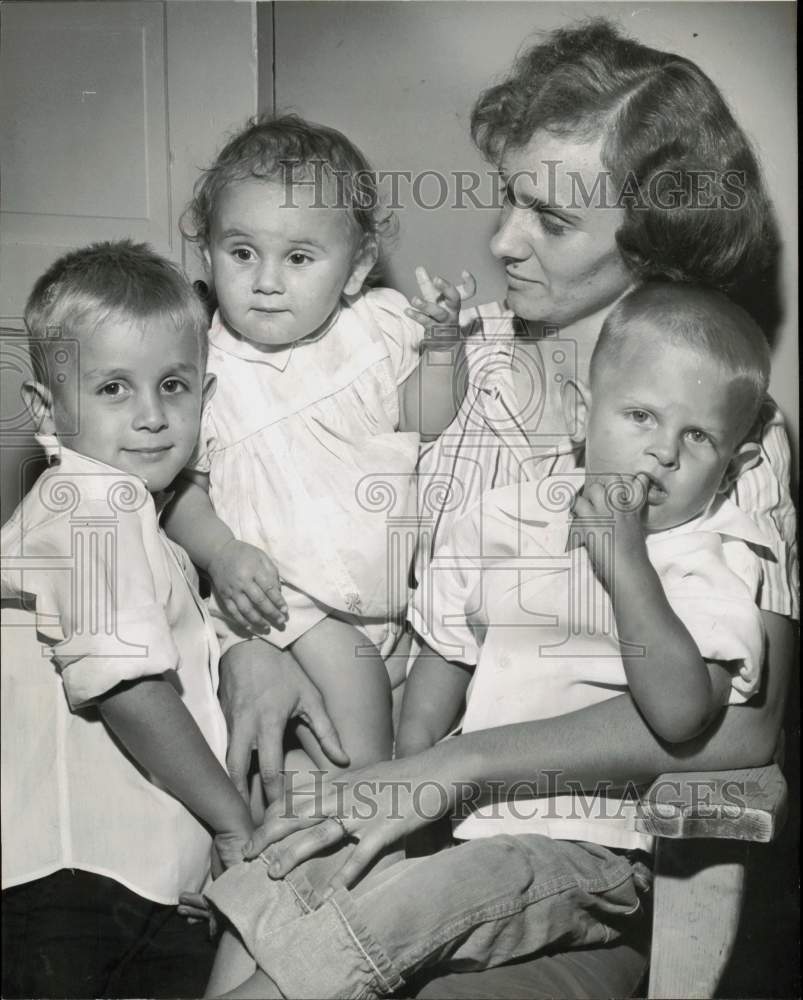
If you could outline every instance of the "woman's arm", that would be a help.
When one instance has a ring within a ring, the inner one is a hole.
[[[499,795],[499,783],[531,782],[535,790],[546,794],[569,789],[567,782],[577,782],[587,790],[602,782],[621,787],[630,782],[642,785],[664,771],[717,770],[761,765],[771,759],[778,739],[796,635],[793,622],[771,613],[764,613],[768,652],[764,689],[747,704],[725,707],[706,731],[686,743],[671,745],[659,741],[639,713],[628,693],[562,716],[467,734],[448,740],[412,757],[391,761],[339,775],[336,784],[327,784],[313,802],[302,801],[270,810],[246,855],[252,856],[271,843],[271,877],[281,877],[301,862],[340,842],[344,833],[340,824],[322,818],[336,815],[343,818],[347,832],[359,842],[331,885],[351,885],[381,850],[452,810],[459,798],[491,790]]]

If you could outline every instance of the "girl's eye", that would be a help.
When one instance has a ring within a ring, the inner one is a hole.
[[[650,418],[649,412],[642,410],[636,409],[629,411],[628,415],[632,421],[638,424],[642,424],[648,422]]]
[[[308,254],[298,251],[291,253],[288,257],[288,261],[294,265],[302,265],[309,262],[311,258]]]
[[[103,385],[99,390],[99,394],[113,398],[121,396],[124,390],[122,383],[118,382],[110,382]]]
[[[709,441],[709,438],[707,434],[701,430],[697,429],[691,429],[687,431],[687,437],[693,444],[703,444]]]
[[[175,394],[180,392],[187,387],[184,382],[177,378],[168,378],[162,382],[162,390],[168,394]]]
[[[232,255],[238,260],[244,262],[249,262],[254,259],[252,251],[245,247],[237,247],[232,251]]]

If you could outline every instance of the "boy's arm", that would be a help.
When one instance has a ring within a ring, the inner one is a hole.
[[[590,482],[575,502],[572,534],[585,545],[595,570],[610,595],[630,694],[647,722],[659,738],[674,744],[687,741],[705,729],[714,715],[727,700],[730,674],[723,664],[703,659],[695,641],[670,605],[658,575],[649,561],[641,515],[649,485],[641,474],[634,479],[635,503],[628,509],[618,509],[623,505],[610,501],[611,483]],[[613,560],[607,557],[594,530],[594,518],[614,518],[614,539]]]
[[[469,668],[459,663],[447,660],[424,644],[405,683],[399,731],[396,741],[396,757],[409,756],[432,746],[449,732],[459,715],[471,677]]]
[[[232,531],[215,513],[208,492],[208,475],[185,470],[175,485],[175,495],[164,514],[163,523],[167,535],[185,549],[194,563],[210,576],[226,613],[241,627],[262,632],[266,626],[283,627],[287,619],[287,606],[281,594],[281,585],[278,571],[266,553],[256,547],[236,539]]]
[[[619,639],[623,645],[622,658],[630,692],[636,704],[657,736],[671,743],[684,742],[706,729],[714,715],[727,701],[727,693],[731,684],[731,675],[724,664],[704,659],[691,635],[670,606],[658,575],[647,558],[646,547],[636,547],[626,556],[620,554],[617,546],[616,565],[610,593]],[[641,648],[633,652],[633,645]]]
[[[211,828],[216,837],[216,844],[226,866],[242,861],[242,848],[251,836],[252,823],[248,808],[223,767],[213,754],[191,714],[173,686],[160,675],[118,685],[97,702],[102,718],[136,761],[158,780],[192,812]]]

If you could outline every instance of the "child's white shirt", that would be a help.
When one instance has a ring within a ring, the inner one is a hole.
[[[570,476],[501,488],[490,493],[448,531],[415,595],[410,614],[416,630],[430,647],[448,659],[475,666],[461,730],[467,732],[564,715],[628,691],[609,595],[598,579],[584,547],[565,552],[570,522],[568,507],[574,491],[582,484],[582,472]],[[766,547],[767,535],[731,501],[720,497],[708,512],[681,526],[647,536],[647,551],[670,603],[706,659],[729,661],[733,670],[729,702],[745,702],[760,684],[764,634],[757,598],[762,580],[762,562],[750,546]],[[581,806],[569,796],[482,807],[459,826],[455,834],[463,839],[505,833],[541,833],[561,839],[587,840],[621,848],[649,847],[650,839],[634,831],[635,804],[608,797],[604,807]]]
[[[60,462],[43,473],[2,530],[2,593],[4,601],[2,633],[2,737],[3,888],[38,879],[61,869],[76,868],[113,878],[139,895],[163,904],[176,904],[180,892],[200,890],[209,873],[211,838],[207,830],[177,799],[156,785],[131,759],[108,731],[92,702],[120,682],[162,674],[174,685],[219,761],[225,762],[226,725],[217,697],[218,646],[211,622],[195,587],[197,577],[188,556],[159,528],[157,508],[141,479],[61,447]],[[80,657],[61,670],[52,657]]]
[[[399,432],[399,387],[417,367],[424,328],[403,314],[408,304],[402,295],[389,289],[373,289],[343,304],[329,327],[314,339],[267,351],[231,333],[216,314],[211,327],[208,370],[217,376],[217,390],[204,412],[199,448],[191,465],[210,476],[210,495],[217,514],[239,539],[266,550],[279,569],[290,610],[286,631],[272,630],[266,641],[285,647],[333,610],[360,623],[372,623],[381,628],[405,609],[407,594],[407,561],[389,567],[387,526],[396,518],[400,524],[415,515],[414,471],[418,455],[419,434]],[[224,650],[236,640],[236,632],[217,612],[212,604]]]

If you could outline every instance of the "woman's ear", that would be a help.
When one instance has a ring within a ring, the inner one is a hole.
[[[761,447],[759,443],[754,441],[747,441],[737,448],[727,467],[717,492],[725,494],[729,492],[740,475],[759,464],[761,460]]]
[[[368,275],[378,260],[378,246],[375,238],[366,236],[362,241],[355,255],[351,273],[344,288],[344,293],[350,297],[359,294]]]
[[[591,403],[591,393],[589,387],[579,379],[567,379],[562,386],[561,397],[565,424],[570,438],[576,444],[584,443],[586,436],[587,424]]]
[[[22,384],[21,392],[23,400],[36,429],[36,434],[56,435],[55,421],[53,413],[53,397],[49,388],[36,381],[28,381]]]

